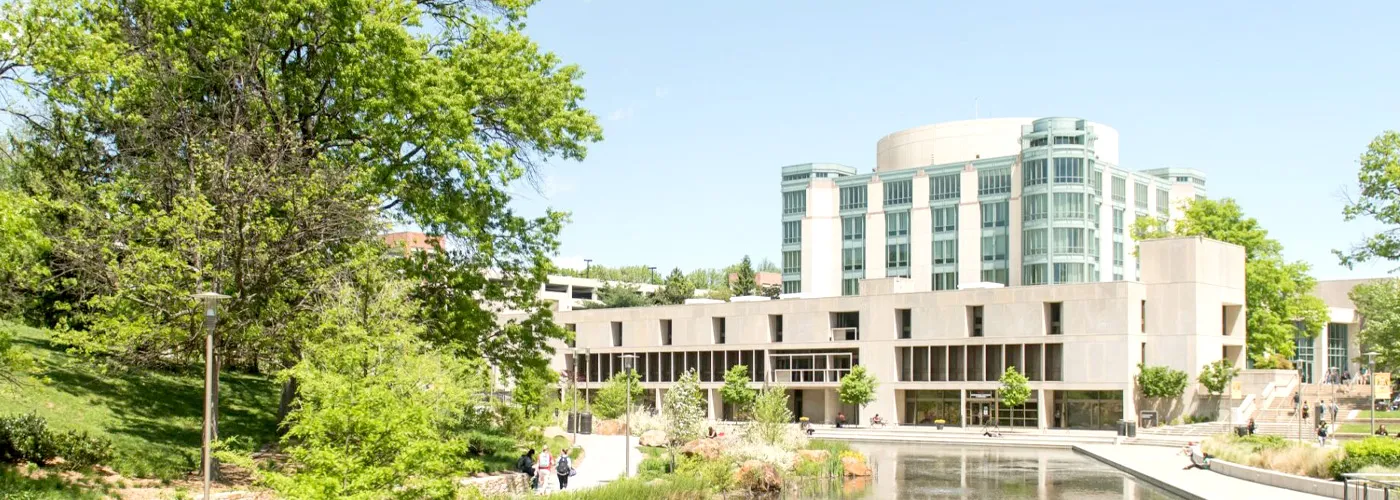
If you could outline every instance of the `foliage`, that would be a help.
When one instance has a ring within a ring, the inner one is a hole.
[[[631,400],[633,408],[639,405],[644,393],[641,386],[639,374],[634,370],[626,373],[618,372],[608,379],[595,396],[592,405],[593,412],[603,419],[616,419],[627,412],[628,388],[627,380],[631,378]]]
[[[863,365],[856,365],[840,381],[838,389],[839,400],[843,403],[863,407],[875,399],[875,393],[878,383],[876,379],[870,375]]]
[[[36,299],[38,294],[48,288],[49,269],[44,261],[50,249],[50,242],[43,232],[40,222],[41,204],[22,192],[8,187],[4,179],[0,177],[0,250],[0,298],[0,319],[18,317]],[[0,361],[0,369],[4,368]]]
[[[1133,235],[1138,241],[1171,236],[1200,236],[1239,245],[1245,248],[1246,266],[1245,272],[1246,300],[1245,306],[1248,355],[1257,364],[1274,353],[1289,359],[1293,354],[1295,334],[1301,329],[1305,335],[1314,335],[1321,330],[1327,319],[1327,307],[1312,291],[1317,281],[1309,275],[1309,265],[1301,261],[1287,262],[1282,255],[1282,245],[1270,237],[1255,218],[1246,217],[1235,200],[1226,198],[1221,200],[1197,199],[1186,205],[1184,216],[1168,231],[1163,221],[1147,217],[1141,218],[1134,222]]]
[[[1330,472],[1333,477],[1340,479],[1341,474],[1356,472],[1368,466],[1379,466],[1389,468],[1400,468],[1400,441],[1385,437],[1368,437],[1360,440],[1346,441],[1344,445],[1345,454],[1342,459],[1332,464]]]
[[[1400,183],[1400,131],[1386,131],[1374,138],[1359,160],[1358,180],[1360,187],[1359,199],[1350,200],[1343,212],[1346,222],[1364,217],[1373,219],[1389,228],[1381,232],[1370,236],[1347,252],[1333,250],[1344,266],[1351,267],[1356,263],[1379,259],[1394,261],[1400,258],[1400,233],[1396,226],[1400,225],[1400,191],[1396,191]]]
[[[745,255],[741,261],[737,269],[733,271],[736,277],[730,285],[731,293],[735,296],[742,296],[757,295],[758,289],[755,273],[750,260],[749,256]]]
[[[698,373],[692,368],[683,373],[670,390],[666,391],[663,397],[662,408],[667,438],[673,443],[685,443],[700,438],[702,434],[702,428],[707,412],[704,394],[700,389]]]
[[[321,305],[323,319],[300,362],[282,376],[299,380],[300,404],[286,417],[287,432],[281,444],[299,468],[294,475],[265,470],[262,480],[288,497],[379,497],[391,492],[415,496],[441,496],[453,490],[453,477],[483,469],[481,461],[469,457],[469,444],[460,427],[480,403],[477,396],[484,391],[486,367],[478,362],[467,363],[420,340],[407,297],[411,285],[378,274],[384,270],[371,266],[343,276],[334,296]]]
[[[1282,369],[1291,370],[1295,368],[1293,362],[1288,357],[1281,353],[1273,352],[1256,359],[1253,366],[1258,369]]]
[[[1028,399],[1030,395],[1030,390],[1027,378],[1016,370],[1014,366],[1008,366],[1000,377],[1000,387],[998,394],[1000,400],[1000,404],[1013,408],[1017,407],[1025,403]]]
[[[684,456],[677,462],[677,476],[691,478],[709,486],[712,491],[721,492],[727,491],[734,487],[733,469],[737,466],[728,456],[721,456],[714,459],[706,459],[700,456]]]
[[[733,294],[727,286],[725,287],[710,289],[704,298],[715,300],[727,301],[733,297]]]
[[[785,387],[775,384],[762,388],[757,394],[753,407],[753,416],[754,420],[750,425],[748,430],[751,437],[757,441],[766,444],[778,444],[785,438],[786,428],[793,420]]]
[[[6,500],[101,500],[111,497],[106,493],[107,487],[100,483],[91,488],[71,483],[61,476],[52,474],[39,478],[30,477],[11,467],[0,466],[0,492],[4,492]]]
[[[1400,367],[1400,280],[1392,279],[1383,279],[1357,285],[1348,293],[1356,307],[1357,311],[1364,320],[1358,338],[1363,349],[1377,352],[1375,359],[1377,369],[1381,371],[1392,371]]]
[[[14,335],[4,323],[0,323],[0,382],[6,382],[13,385],[19,385],[21,376],[33,370],[35,365],[33,357],[18,346],[14,344]]]
[[[64,458],[62,468],[81,469],[108,462],[115,455],[111,441],[101,436],[91,436],[87,432],[74,430],[58,431],[49,428],[46,419],[32,413],[0,416],[0,462],[23,462],[44,463],[55,457]]]
[[[1328,469],[1340,458],[1340,450],[1333,448],[1324,448],[1283,439],[1282,437],[1254,435],[1241,437],[1224,435],[1210,437],[1203,441],[1202,448],[1204,452],[1212,455],[1218,460],[1290,474],[1329,479],[1333,476]]]
[[[674,268],[664,281],[663,285],[655,292],[654,297],[655,302],[659,304],[667,304],[671,305],[682,304],[688,299],[693,298],[695,290],[695,286],[682,273],[679,268]]]
[[[750,380],[749,368],[745,365],[735,365],[726,372],[724,378],[725,382],[720,391],[722,400],[726,403],[732,405],[736,408],[735,414],[737,418],[741,419],[749,413],[757,397],[757,391],[750,386]]]
[[[594,309],[636,307],[652,305],[652,299],[643,294],[637,286],[621,283],[607,283],[597,289],[598,300],[594,302],[583,303],[576,309]]]
[[[578,489],[570,488],[550,495],[552,499],[565,500],[610,500],[633,499],[682,500],[704,500],[712,497],[712,488],[719,489],[714,483],[697,479],[691,474],[665,476],[659,480],[638,477],[620,479],[594,487]]]
[[[552,273],[564,276],[580,277],[608,281],[628,283],[639,283],[656,284],[656,274],[648,265],[631,265],[615,267],[610,267],[602,265],[592,264],[585,269],[559,268],[551,269]]]
[[[1198,382],[1205,386],[1207,390],[1210,394],[1217,395],[1222,394],[1229,386],[1232,380],[1239,374],[1240,370],[1229,360],[1221,359],[1206,365],[1201,371],[1198,376]]]
[[[1164,365],[1156,366],[1148,366],[1140,364],[1137,380],[1142,396],[1152,398],[1176,398],[1182,395],[1188,383],[1188,375],[1184,371],[1176,370]]]
[[[713,292],[722,289],[727,292],[729,287],[727,272],[721,269],[707,268],[700,268],[692,271],[686,274],[687,279],[698,289],[704,289]]]

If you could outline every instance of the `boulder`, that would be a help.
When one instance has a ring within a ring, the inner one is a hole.
[[[845,476],[850,477],[856,477],[871,476],[871,471],[866,462],[860,458],[852,456],[843,456],[841,460]]]
[[[640,436],[639,443],[643,446],[658,447],[667,446],[667,437],[664,431],[654,429],[645,432]]]
[[[593,429],[594,434],[603,435],[625,435],[627,432],[627,426],[622,420],[602,420],[597,423]]]
[[[749,460],[742,463],[738,470],[734,474],[735,482],[741,487],[752,492],[768,492],[779,491],[782,486],[782,481],[775,467],[771,465],[758,460]]]
[[[711,461],[721,456],[724,448],[718,440],[703,438],[691,441],[682,446],[681,452],[688,455],[697,455]]]
[[[818,462],[818,463],[827,461],[830,457],[830,452],[826,450],[798,450],[797,453],[799,459],[812,462]]]

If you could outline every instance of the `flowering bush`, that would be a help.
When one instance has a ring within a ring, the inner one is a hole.
[[[741,463],[748,460],[757,460],[775,467],[780,470],[791,470],[796,459],[796,455],[794,451],[781,446],[765,444],[746,440],[742,440],[725,447],[724,452],[725,456],[732,458],[735,462]]]
[[[630,433],[634,436],[640,436],[648,431],[655,430],[665,431],[665,420],[655,411],[645,407],[641,407],[633,410],[628,418],[630,419]]]

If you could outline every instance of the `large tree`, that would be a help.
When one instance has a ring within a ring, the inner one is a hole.
[[[654,301],[659,304],[666,305],[682,304],[688,299],[693,298],[695,287],[685,276],[679,268],[674,268],[665,280],[662,287],[657,290],[654,296]]]
[[[1312,293],[1316,280],[1310,276],[1308,263],[1300,261],[1288,262],[1282,256],[1282,244],[1268,237],[1268,233],[1253,217],[1246,217],[1237,203],[1229,198],[1220,200],[1198,199],[1189,203],[1182,219],[1169,224],[1159,219],[1139,218],[1133,226],[1134,238],[1140,240],[1174,236],[1201,236],[1243,246],[1245,251],[1247,352],[1257,367],[1262,367],[1293,356],[1295,335],[1301,330],[1305,335],[1314,335],[1321,330],[1327,319],[1326,305]]]
[[[756,295],[758,292],[758,287],[755,272],[752,266],[750,257],[746,254],[733,272],[735,277],[730,286],[731,291],[734,296],[739,296]]]
[[[304,1],[220,3],[18,0],[7,2],[0,35],[0,83],[31,98],[5,107],[19,125],[18,168],[27,173],[24,191],[49,199],[42,226],[53,247],[49,266],[64,286],[57,294],[74,313],[64,324],[67,340],[85,352],[149,362],[195,357],[200,350],[200,320],[188,295],[203,288],[231,295],[220,316],[220,351],[233,363],[256,368],[263,362],[289,367],[300,357],[316,297],[329,293],[332,273],[348,259],[350,245],[373,238],[386,222],[415,225],[446,239],[446,251],[403,261],[427,340],[468,357],[484,357],[512,374],[545,366],[546,340],[563,336],[533,293],[541,286],[564,214],[551,211],[535,219],[512,211],[507,185],[533,179],[542,158],[581,159],[587,143],[601,138],[595,117],[581,107],[580,70],[541,50],[523,33],[527,1],[377,1],[337,5]],[[526,310],[526,318],[498,328],[494,309]]]
[[[1372,218],[1389,228],[1369,237],[1348,251],[1335,251],[1344,266],[1351,267],[1356,263],[1379,259],[1393,261],[1400,259],[1400,131],[1386,131],[1374,139],[1360,158],[1358,176],[1360,194],[1358,198],[1350,201],[1344,209],[1345,220],[1350,221],[1359,218]]]
[[[1400,280],[1392,279],[1384,279],[1358,285],[1351,290],[1349,295],[1362,319],[1362,326],[1359,335],[1359,342],[1363,350],[1376,351],[1378,355],[1375,360],[1377,369],[1381,371],[1392,371],[1400,367]]]

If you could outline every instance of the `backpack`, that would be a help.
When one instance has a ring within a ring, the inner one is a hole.
[[[558,475],[566,475],[564,476],[572,475],[571,460],[566,456],[561,457],[556,466],[556,471]]]
[[[524,473],[529,473],[533,465],[531,458],[527,456],[521,456],[517,462],[517,471]]]

